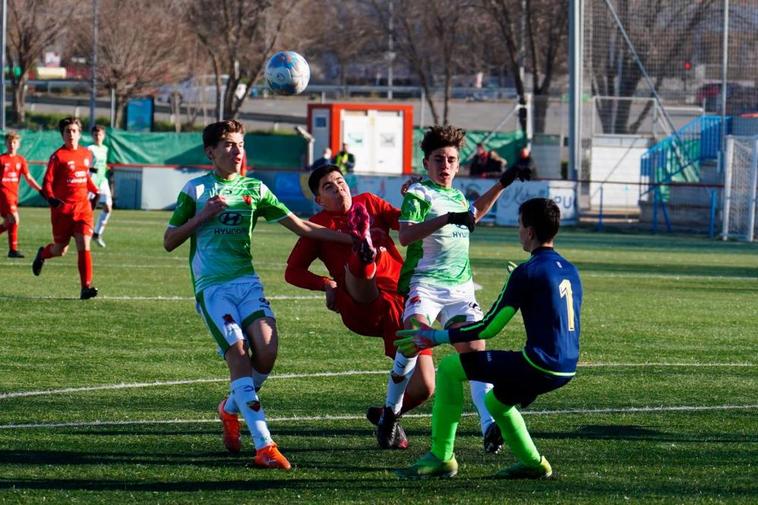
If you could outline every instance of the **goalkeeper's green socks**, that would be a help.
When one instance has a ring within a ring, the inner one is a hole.
[[[438,366],[436,378],[436,390],[433,408],[432,427],[432,444],[431,453],[443,462],[449,461],[453,456],[455,438],[462,411],[463,395],[463,383],[468,380],[458,354],[454,354],[443,359]]]
[[[487,408],[499,427],[504,440],[518,460],[522,463],[528,466],[533,467],[539,466],[541,461],[541,457],[528,432],[522,416],[514,406],[506,405],[501,402],[494,396],[494,392],[491,391],[486,394],[485,400]]]

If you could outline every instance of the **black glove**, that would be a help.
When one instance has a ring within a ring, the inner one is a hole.
[[[525,165],[521,167],[517,166],[518,170],[518,172],[517,176],[520,181],[526,181],[530,180],[532,175],[532,171],[530,167],[527,165]]]
[[[95,210],[99,201],[99,194],[97,193],[92,194],[95,195],[90,199],[90,203],[92,210]]]
[[[53,197],[45,197],[48,203],[51,208],[56,208],[62,205],[63,201],[57,198]]]
[[[519,178],[519,169],[515,166],[511,166],[506,169],[500,176],[499,181],[501,185],[505,188],[512,184],[517,177]]]
[[[473,213],[466,211],[462,212],[450,212],[447,214],[448,220],[448,224],[462,225],[467,227],[471,233],[474,231],[476,222]]]

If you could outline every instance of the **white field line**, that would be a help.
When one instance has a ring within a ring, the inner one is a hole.
[[[531,411],[521,411],[522,415],[536,416],[577,414],[582,415],[605,414],[645,413],[688,412],[739,410],[749,410],[758,409],[758,403],[748,405],[682,406],[617,407],[613,408],[578,409],[562,409]],[[109,426],[158,425],[185,424],[218,423],[218,418],[202,418],[201,419],[137,420],[105,421],[100,420],[77,422],[11,424],[0,425],[0,430],[19,429],[96,427]],[[365,420],[365,415],[337,415],[297,416],[267,418],[268,423],[305,422],[344,421]],[[430,418],[432,414],[406,414],[403,418]],[[474,412],[468,412],[461,415],[468,417],[479,415]],[[244,419],[239,420],[244,423]]]
[[[195,297],[179,296],[114,296],[100,295],[95,300],[144,301],[194,301]],[[79,299],[74,297],[38,296],[10,296],[0,295],[0,300],[48,300]],[[273,295],[266,298],[270,300],[324,300],[324,295]]]
[[[208,378],[201,379],[129,383],[109,384],[45,390],[38,390],[0,393],[0,400],[12,398],[20,398],[36,396],[43,396],[84,392],[108,390],[131,389],[180,385],[187,385],[205,383],[215,383],[228,382],[227,378]],[[578,368],[613,368],[626,367],[630,368],[645,367],[683,367],[692,368],[715,367],[754,367],[753,363],[579,363]],[[303,379],[321,377],[332,377],[366,375],[386,375],[389,370],[350,370],[339,372],[328,372],[298,373],[275,375],[270,376],[268,380],[285,379]]]

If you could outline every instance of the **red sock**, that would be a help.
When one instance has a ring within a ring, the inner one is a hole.
[[[8,228],[9,235],[8,236],[9,245],[9,249],[14,251],[18,249],[18,223],[12,223]]]
[[[369,280],[375,276],[377,267],[375,262],[367,263],[363,263],[355,253],[351,253],[348,263],[348,269],[356,278]]]
[[[45,246],[43,250],[41,255],[43,259],[48,259],[54,257],[52,253],[52,248],[55,246],[51,243]]]
[[[89,250],[78,252],[78,267],[80,278],[81,288],[90,287],[92,282],[93,272],[91,254]]]

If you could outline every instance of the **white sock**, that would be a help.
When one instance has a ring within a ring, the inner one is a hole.
[[[395,414],[399,413],[401,409],[405,390],[415,368],[417,360],[417,356],[408,358],[397,350],[391,374],[388,379],[387,392],[385,405],[391,408]]]
[[[253,367],[252,376],[256,392],[260,391],[264,382],[268,378],[269,374],[265,373],[266,374],[259,372]]]
[[[224,405],[224,411],[228,414],[235,415],[239,413],[239,409],[234,399],[233,390],[230,384],[229,394]]]
[[[482,434],[484,435],[491,424],[495,422],[486,407],[485,400],[486,394],[493,388],[492,384],[476,381],[469,381],[472,399],[479,415]]]
[[[264,410],[261,405],[255,390],[252,377],[242,377],[235,380],[231,383],[233,397],[251,433],[252,439],[256,449],[260,449],[272,443],[272,439],[266,423]]]
[[[99,215],[95,231],[96,235],[102,235],[102,234],[109,219],[111,213],[106,211],[102,210]]]

